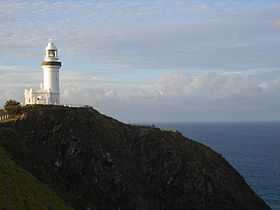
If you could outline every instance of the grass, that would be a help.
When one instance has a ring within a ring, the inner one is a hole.
[[[0,210],[71,210],[71,208],[66,207],[64,203],[54,192],[50,191],[48,187],[42,183],[28,172],[20,167],[12,160],[9,157],[5,150],[0,146]]]

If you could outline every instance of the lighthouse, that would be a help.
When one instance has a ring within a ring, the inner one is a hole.
[[[56,47],[52,41],[50,41],[47,46],[45,52],[45,57],[41,65],[41,66],[43,70],[43,90],[49,93],[49,97],[47,99],[47,104],[58,104],[60,103],[59,82],[59,71],[61,67],[61,63],[59,60],[58,55],[58,51]]]
[[[45,56],[41,64],[41,66],[43,70],[43,80],[41,84],[40,90],[26,89],[24,94],[25,96],[25,104],[48,104],[59,105],[60,103],[60,87],[59,72],[62,65],[62,64],[58,57],[58,51],[54,43],[50,40],[47,45],[45,49]]]

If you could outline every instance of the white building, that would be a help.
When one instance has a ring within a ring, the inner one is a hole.
[[[58,57],[57,49],[53,42],[50,41],[47,46],[45,52],[45,57],[41,65],[41,66],[43,70],[43,81],[39,90],[27,89],[26,88],[24,93],[25,97],[25,104],[56,104],[56,105],[60,104],[60,95],[59,88],[60,84],[59,79],[59,68],[60,70],[62,64]]]

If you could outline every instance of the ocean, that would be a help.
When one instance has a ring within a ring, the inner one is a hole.
[[[263,198],[273,210],[280,210],[280,122],[261,122],[249,123],[244,123],[155,123],[156,126],[162,128],[176,129],[177,130],[186,136],[209,146],[217,152],[222,154],[240,173],[259,196]]]

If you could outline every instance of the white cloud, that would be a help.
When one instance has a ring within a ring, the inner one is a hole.
[[[149,81],[145,82],[138,86],[120,85],[105,83],[96,84],[91,86],[75,85],[70,84],[64,87],[63,96],[65,103],[75,104],[79,103],[92,105],[103,112],[114,116],[124,120],[136,121],[147,120],[162,121],[174,120],[239,120],[259,120],[264,116],[257,113],[269,113],[274,112],[275,118],[280,117],[278,113],[278,105],[280,105],[279,93],[280,89],[280,73],[278,79],[268,80],[263,80],[259,79],[255,76],[245,75],[237,73],[204,73],[193,75],[178,72],[171,74],[163,75],[153,82]],[[229,115],[235,112],[235,116]],[[83,84],[83,81],[78,82]]]
[[[86,59],[91,63],[110,63],[116,65],[128,65],[134,68],[166,68],[175,69],[194,68],[215,69],[219,68],[234,69],[255,68],[264,66],[268,68],[280,66],[278,56],[280,47],[279,42],[279,32],[271,23],[279,21],[279,4],[262,7],[250,8],[231,1],[224,3],[203,4],[190,1],[178,1],[174,2],[161,0],[148,2],[144,1],[56,1],[20,1],[2,1],[0,9],[0,45],[1,49],[0,56],[4,58],[9,57],[22,58],[23,54],[27,58],[36,58],[39,48],[45,45],[46,40],[51,37],[56,39],[65,50],[64,55],[70,60],[74,59],[81,63]]]
[[[190,74],[183,72],[178,72],[163,74],[154,80],[148,80],[140,82],[127,82],[125,83],[112,81],[110,75],[106,77],[102,78],[90,73],[83,73],[63,72],[62,77],[62,89],[61,93],[63,103],[80,105],[87,104],[107,114],[126,121],[155,121],[214,120],[268,120],[279,118],[280,94],[280,73],[274,70],[272,78],[267,72],[265,77],[259,77],[257,73],[248,74],[244,73],[229,72],[225,73],[214,72]],[[22,101],[24,88],[32,86],[35,87],[39,85],[41,75],[39,73],[29,73],[13,70],[15,71],[5,71],[5,76],[0,85],[0,100],[2,104],[10,98],[14,98],[18,100]],[[26,77],[30,78],[25,80]]]
[[[180,120],[275,119],[280,117],[278,113],[279,102],[280,76],[277,72],[272,79],[269,71],[280,68],[279,55],[280,43],[278,22],[280,18],[279,4],[252,7],[242,4],[238,1],[225,1],[221,3],[201,4],[194,1],[170,1],[166,0],[150,1],[46,1],[28,1],[19,0],[15,1],[1,1],[0,14],[0,62],[0,99],[1,103],[10,98],[22,99],[24,87],[39,86],[41,75],[40,69],[34,69],[33,64],[42,58],[41,49],[46,44],[46,40],[51,37],[57,40],[59,49],[63,49],[62,59],[65,64],[61,73],[62,83],[62,96],[65,103],[92,105],[102,111],[125,120]],[[140,79],[131,79],[138,69],[144,69]],[[247,69],[255,69],[263,68],[261,76],[256,75],[261,71],[251,72]],[[146,75],[150,75],[153,70],[154,76],[146,80]],[[177,69],[187,69],[189,70],[173,73]],[[101,76],[97,71],[108,72]],[[196,68],[201,72],[194,74]],[[125,80],[120,78],[126,74]],[[121,71],[125,68],[126,72]]]
[[[280,27],[280,20],[275,20],[272,24],[277,28],[279,29]]]

